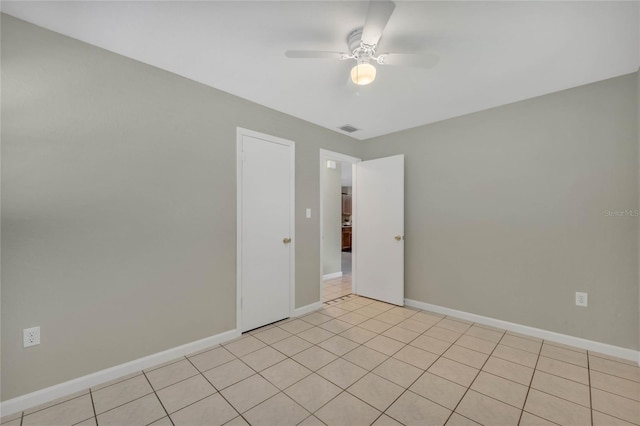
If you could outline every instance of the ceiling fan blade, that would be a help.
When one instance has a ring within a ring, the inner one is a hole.
[[[322,59],[341,59],[341,55],[344,54],[340,52],[324,51],[300,50],[290,50],[285,52],[285,56],[288,58],[301,59],[313,59],[317,58]]]
[[[370,3],[362,34],[362,42],[369,45],[373,45],[377,44],[387,23],[389,20],[395,8],[395,3],[387,0],[381,1],[372,0]]]
[[[439,61],[439,56],[432,53],[403,54],[405,53],[387,53],[379,56],[383,58],[382,65],[403,66],[421,68],[433,68]]]

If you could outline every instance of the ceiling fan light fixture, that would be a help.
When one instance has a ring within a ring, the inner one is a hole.
[[[361,62],[352,68],[351,73],[351,80],[357,85],[367,85],[374,81],[376,76],[376,68],[371,64],[367,62]]]

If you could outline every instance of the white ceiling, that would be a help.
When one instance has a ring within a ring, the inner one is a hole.
[[[639,2],[483,2],[453,2],[399,1],[380,42],[378,51],[413,52],[437,52],[440,56],[440,63],[431,70],[378,66],[378,79],[372,84],[359,89],[347,80],[351,62],[285,58],[284,50],[307,49],[346,51],[346,34],[363,24],[368,6],[367,1],[260,1],[66,2],[51,1],[33,2],[2,1],[2,11],[35,24],[186,77],[336,131],[339,126],[349,124],[362,129],[351,136],[364,139],[636,71],[639,65]]]

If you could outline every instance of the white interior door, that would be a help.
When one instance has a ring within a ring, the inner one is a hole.
[[[289,317],[293,290],[293,232],[294,228],[293,205],[294,147],[292,142],[244,131],[239,131],[239,247],[238,285],[241,289],[240,312],[241,331],[245,331]]]
[[[355,218],[354,222],[355,252],[354,252],[357,268],[356,294],[398,305],[404,305],[404,155],[390,157],[360,162],[355,165]]]

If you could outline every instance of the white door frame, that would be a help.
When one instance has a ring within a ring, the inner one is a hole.
[[[320,183],[320,191],[319,195],[320,203],[319,213],[320,231],[320,303],[324,303],[324,296],[323,273],[322,269],[323,265],[323,248],[324,242],[323,217],[324,213],[323,206],[323,169],[326,168],[327,160],[332,160],[351,163],[353,169],[353,164],[363,161],[359,158],[336,152],[323,149],[320,149],[320,173],[319,177]],[[357,264],[356,266],[355,256],[352,255],[352,293],[356,293]],[[357,237],[356,227],[358,224],[352,225],[352,254],[355,252],[355,241]],[[355,216],[355,212],[357,208],[355,192],[352,192],[352,216]],[[356,172],[352,173],[352,189],[355,191]]]
[[[237,297],[237,302],[236,329],[242,333],[242,222],[242,197],[243,183],[242,179],[243,169],[242,142],[243,136],[248,136],[274,143],[285,145],[290,147],[290,213],[290,236],[291,240],[290,247],[290,275],[289,284],[290,290],[289,294],[290,300],[289,315],[292,316],[295,309],[295,245],[296,241],[295,236],[295,142],[281,138],[250,130],[239,127],[237,127],[236,138],[236,166],[237,230],[236,277]]]

